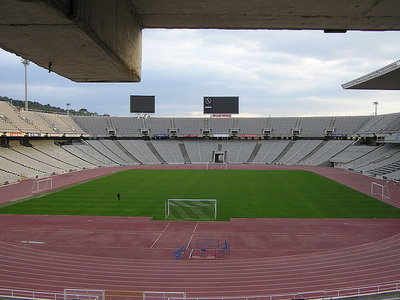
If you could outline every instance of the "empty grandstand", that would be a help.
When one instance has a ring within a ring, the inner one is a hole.
[[[261,164],[331,166],[348,169],[355,172],[378,178],[400,179],[400,148],[397,143],[399,139],[397,134],[400,130],[399,113],[373,116],[301,117],[217,118],[196,118],[154,117],[150,118],[95,116],[70,116],[58,114],[20,111],[8,102],[0,102],[1,113],[0,118],[1,145],[0,150],[0,184],[17,182],[26,178],[39,178],[89,168],[145,164],[198,164],[223,162],[233,164]]]

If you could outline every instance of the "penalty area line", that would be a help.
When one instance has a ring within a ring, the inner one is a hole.
[[[171,222],[169,222],[162,231],[157,238],[153,243],[150,248],[151,249],[152,249],[161,237],[162,235],[166,230],[169,226]]]
[[[196,231],[197,227],[199,223],[200,222],[197,222],[194,228],[190,238],[186,247],[187,248],[189,248],[190,245],[194,235]]]

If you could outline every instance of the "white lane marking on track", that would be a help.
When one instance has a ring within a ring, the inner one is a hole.
[[[158,241],[162,235],[166,230],[170,224],[170,221],[165,227],[162,232],[161,232],[157,238],[151,246],[150,248],[151,250]]]
[[[189,248],[191,242],[196,231],[197,227],[199,223],[200,222],[197,222],[194,228],[190,238],[186,247],[187,248]]]

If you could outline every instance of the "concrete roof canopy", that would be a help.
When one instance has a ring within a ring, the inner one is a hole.
[[[375,71],[353,80],[342,85],[342,88],[347,89],[357,89],[380,90],[400,90],[400,60],[399,60]]]
[[[83,1],[61,0],[38,0],[34,1],[2,0],[0,4],[0,47],[32,61],[45,68],[77,82],[139,82],[141,75],[142,28],[203,28],[226,29],[305,29],[324,30],[328,32],[343,32],[350,30],[380,31],[385,30],[400,30],[400,7],[397,0],[268,0],[222,0],[218,1],[208,0],[199,1],[195,0],[87,0]]]

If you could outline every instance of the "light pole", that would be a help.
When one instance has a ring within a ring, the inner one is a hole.
[[[377,110],[378,102],[376,101],[374,101],[373,104],[375,107],[375,116],[377,116]]]
[[[27,67],[30,63],[29,60],[25,59],[21,59],[21,63],[24,65],[25,71],[25,111],[28,111],[28,107],[27,92]]]
[[[67,114],[69,117],[69,111],[71,104],[72,103],[66,103],[67,109]]]

